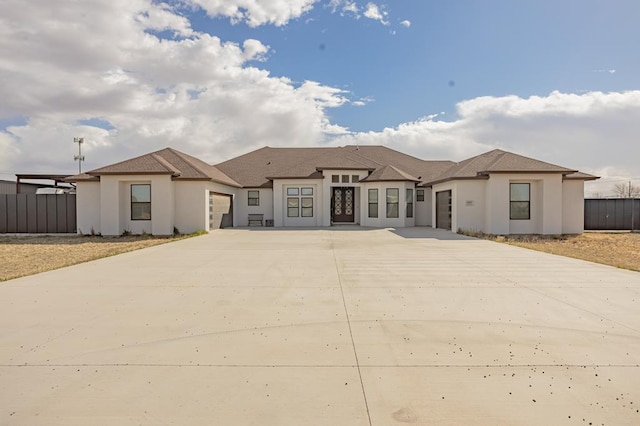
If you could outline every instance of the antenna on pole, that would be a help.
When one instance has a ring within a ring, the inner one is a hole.
[[[84,139],[83,137],[77,138],[79,137],[75,137],[73,141],[74,143],[78,143],[78,155],[74,155],[74,161],[78,161],[78,173],[81,174],[81,165],[82,163],[85,159],[84,155],[82,155],[82,144],[84,143]]]

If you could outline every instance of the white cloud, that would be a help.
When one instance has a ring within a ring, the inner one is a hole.
[[[74,1],[35,1],[5,0],[0,5],[0,62],[0,118],[27,117],[27,123],[0,130],[0,172],[75,172],[73,156],[77,147],[71,142],[75,136],[85,136],[86,169],[94,168],[135,155],[171,146],[212,162],[223,160],[264,145],[317,145],[325,141],[325,134],[344,134],[347,130],[328,121],[325,110],[348,103],[347,92],[314,82],[296,84],[286,78],[271,77],[268,72],[246,65],[249,60],[264,60],[269,48],[257,40],[249,39],[240,45],[222,41],[216,37],[193,31],[189,24],[167,6],[150,0]],[[111,131],[77,123],[94,117],[110,124]],[[148,31],[165,31],[181,35],[175,39],[158,38]]]
[[[495,148],[500,148],[601,176],[602,180],[587,184],[587,193],[594,192],[606,193],[616,180],[632,178],[640,180],[640,146],[637,142],[637,119],[640,115],[640,90],[621,93],[592,92],[579,95],[554,92],[546,96],[533,96],[527,99],[515,96],[495,97],[481,97],[462,102],[457,105],[458,117],[453,121],[440,121],[436,115],[376,132],[365,132],[338,138],[334,143],[382,144],[426,159],[448,159],[458,161]]]
[[[231,19],[235,23],[243,22],[252,27],[268,24],[272,24],[278,26],[286,25],[290,20],[298,18],[312,9],[314,5],[318,0],[184,0],[185,3],[202,8],[210,17],[226,17]]]
[[[382,10],[379,6],[374,3],[368,3],[365,7],[364,16],[370,19],[376,20],[380,22],[384,25],[389,25],[388,21],[385,20],[388,14],[386,11]]]
[[[335,13],[340,10],[340,14],[343,16],[348,13],[353,14],[356,18],[360,17],[359,13],[360,11],[358,7],[354,1],[348,0],[331,0],[328,5],[332,10],[332,13]]]
[[[411,22],[409,20],[405,20],[401,22],[401,26],[402,25],[408,28],[411,26]]]

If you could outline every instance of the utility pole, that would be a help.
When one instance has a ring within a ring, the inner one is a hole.
[[[84,138],[82,137],[79,138],[77,137],[74,138],[74,143],[78,143],[78,155],[74,155],[74,161],[78,161],[78,174],[81,174],[81,165],[82,163],[85,159],[84,155],[82,155],[82,145],[84,142]]]

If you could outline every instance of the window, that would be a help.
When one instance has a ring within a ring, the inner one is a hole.
[[[406,217],[408,218],[412,218],[413,216],[413,189],[406,189]]]
[[[422,189],[417,189],[416,192],[416,198],[417,202],[424,202],[425,200],[424,196],[425,198],[424,190]]]
[[[332,175],[332,183],[339,183],[340,176],[338,175]]]
[[[151,184],[131,184],[131,220],[151,220]]]
[[[259,191],[257,190],[249,190],[248,193],[248,206],[259,206]]]
[[[349,175],[342,175],[342,183],[349,183]]]
[[[530,220],[530,183],[510,183],[510,220]]]
[[[302,197],[301,200],[301,206],[302,204],[301,212],[301,216],[304,217],[313,217],[313,198],[311,197]]]
[[[351,181],[352,183],[356,183],[359,182],[359,176],[357,175],[352,175],[351,177]]]
[[[368,192],[368,217],[373,218],[377,218],[378,216],[378,189],[369,189]]]
[[[386,188],[386,218],[399,218],[399,188]]]
[[[301,188],[287,188],[287,217],[314,217],[313,208],[313,197],[314,189],[311,187],[303,187]]]
[[[287,198],[287,217],[299,217],[299,198],[295,197],[291,197]]]

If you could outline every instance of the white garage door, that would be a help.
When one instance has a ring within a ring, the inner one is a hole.
[[[211,230],[216,229],[232,227],[233,225],[232,196],[224,194],[210,193],[209,198],[209,226]]]

